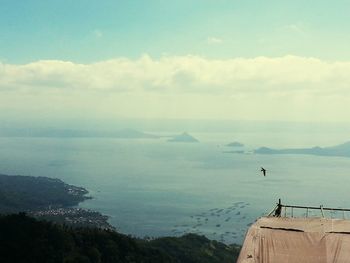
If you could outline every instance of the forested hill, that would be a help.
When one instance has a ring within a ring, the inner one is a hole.
[[[87,228],[72,228],[62,225],[55,224],[43,221],[38,221],[22,213],[13,215],[0,216],[0,262],[5,263],[15,263],[19,262],[34,263],[39,263],[43,262],[48,263],[78,263],[82,262],[87,263],[137,262],[150,263],[164,262],[169,263],[221,263],[236,262],[239,251],[238,247],[225,245],[216,241],[211,241],[202,236],[190,234],[178,238],[174,237],[161,238],[149,241],[130,237],[113,231],[109,231]]]
[[[49,207],[64,207],[76,205],[81,202],[87,199],[86,194],[88,193],[86,189],[79,187],[67,184],[58,179],[43,177],[24,176],[12,175],[12,176],[0,174],[0,213],[6,213],[26,211],[33,211],[42,209],[46,209]]]

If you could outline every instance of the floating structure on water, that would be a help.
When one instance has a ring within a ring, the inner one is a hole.
[[[294,263],[306,263],[350,262],[350,220],[345,218],[350,209],[305,206],[287,205],[283,205],[280,199],[276,206],[267,216],[259,218],[249,229],[247,233],[237,263],[279,263],[283,262]]]

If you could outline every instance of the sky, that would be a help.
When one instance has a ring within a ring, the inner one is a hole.
[[[0,119],[48,119],[63,118],[122,119],[135,118],[158,119],[204,119],[333,122],[348,122],[347,111],[350,104],[350,20],[348,16],[350,9],[350,1],[294,1],[272,0],[260,1],[216,0],[170,1],[160,0],[100,1],[74,0],[46,1],[32,0],[16,1],[0,0]]]

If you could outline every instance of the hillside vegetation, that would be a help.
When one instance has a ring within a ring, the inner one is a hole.
[[[87,199],[86,194],[88,193],[86,189],[79,187],[67,184],[60,180],[46,177],[38,177],[28,176],[12,175],[12,176],[0,174],[0,213],[10,213],[26,211],[33,211],[42,209],[46,209],[50,207],[63,207],[76,205],[81,202]]]
[[[182,237],[166,237],[148,241],[143,239],[138,239],[115,232],[88,228],[73,228],[63,225],[40,221],[20,213],[21,214],[5,215],[0,216],[0,262],[5,263],[10,263],[23,262],[29,263],[34,262],[38,263],[42,262],[49,263],[63,262],[68,263],[83,263],[126,262],[155,263],[160,262],[175,263],[188,263],[203,262],[222,263],[235,262],[240,249],[236,246],[229,246],[215,241],[211,241],[204,237],[192,234],[189,234]]]

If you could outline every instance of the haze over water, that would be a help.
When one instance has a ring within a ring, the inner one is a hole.
[[[289,132],[289,128],[270,128],[252,127],[238,128],[229,132],[230,128],[226,126],[225,132],[211,131],[188,132],[201,143],[166,142],[168,138],[152,139],[86,138],[22,137],[0,137],[0,173],[56,177],[66,182],[87,188],[94,198],[81,203],[81,207],[93,209],[110,216],[110,222],[122,232],[142,237],[147,236],[179,235],[190,232],[203,234],[208,237],[229,243],[241,241],[247,228],[255,219],[271,210],[280,197],[284,203],[304,205],[348,207],[348,186],[350,182],[350,158],[342,157],[328,157],[305,155],[261,155],[250,153],[254,149],[263,146],[279,148],[295,147],[329,146],[342,143],[350,139],[347,129],[324,128],[299,129]],[[227,153],[227,151],[240,150],[225,145],[234,141],[244,142],[247,154]],[[150,134],[165,135],[175,135],[183,130],[165,131],[149,130]],[[261,166],[267,168],[267,177],[263,177],[259,171]]]

